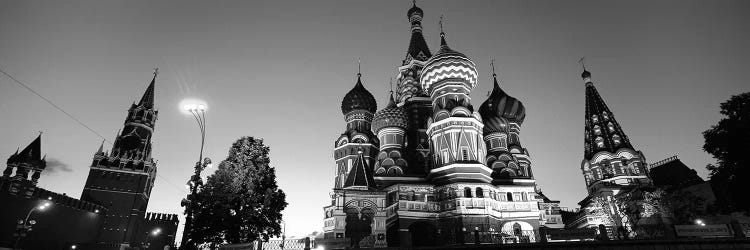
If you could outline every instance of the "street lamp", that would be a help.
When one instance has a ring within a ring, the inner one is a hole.
[[[15,234],[16,240],[14,244],[14,248],[18,248],[21,241],[32,229],[32,226],[37,222],[34,220],[29,220],[31,215],[35,211],[43,211],[47,209],[52,203],[48,201],[45,201],[29,210],[26,217],[22,220],[19,219]]]
[[[150,241],[152,237],[156,237],[161,234],[161,229],[159,228],[155,228],[150,232],[146,232],[146,240],[144,244],[144,248],[146,249],[150,248],[151,241],[150,243]]]
[[[205,140],[206,124],[206,118],[205,114],[207,108],[205,104],[187,104],[182,107],[185,111],[190,113],[195,119],[198,124],[201,138],[200,151],[198,160],[195,164],[194,173],[190,178],[186,184],[186,187],[190,192],[187,197],[182,200],[181,206],[185,207],[185,213],[186,217],[185,222],[185,226],[183,232],[181,244],[181,249],[194,249],[195,247],[190,239],[190,233],[192,229],[192,223],[195,211],[195,204],[192,200],[203,183],[200,174],[205,168],[210,167],[212,163],[210,157],[203,158],[203,153]]]

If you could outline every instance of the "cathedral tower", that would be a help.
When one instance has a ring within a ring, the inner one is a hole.
[[[581,168],[589,194],[594,195],[599,192],[606,192],[614,186],[624,187],[634,185],[646,184],[651,182],[648,176],[645,157],[641,152],[634,149],[621,127],[593,84],[591,80],[591,73],[584,69],[582,76],[585,83],[586,93],[584,143],[584,158],[581,164]]]
[[[374,168],[375,175],[380,176],[402,176],[408,168],[408,162],[403,158],[407,124],[408,119],[402,107],[397,106],[391,92],[388,106],[377,112],[374,117],[372,130],[377,135],[380,145],[378,156]]]
[[[432,55],[423,36],[422,21],[424,14],[423,10],[414,4],[407,12],[407,17],[410,24],[411,37],[407,52],[404,59],[398,68],[396,100],[397,105],[403,108],[408,117],[407,124],[405,150],[403,158],[412,164],[405,171],[405,175],[412,176],[424,176],[429,170],[431,162],[429,158],[429,139],[427,135],[427,119],[432,112],[432,103],[427,93],[422,87],[420,83],[420,77],[423,69],[426,62]]]
[[[41,132],[40,135],[25,148],[20,153],[17,151],[7,159],[7,166],[0,178],[0,189],[9,191],[9,193],[26,197],[31,197],[36,187],[41,174],[46,167],[46,157],[41,157]],[[15,175],[12,174],[15,168]]]
[[[358,72],[356,85],[347,93],[342,101],[341,109],[348,127],[345,132],[339,136],[335,143],[334,156],[337,165],[335,181],[335,188],[342,188],[347,175],[352,168],[360,150],[364,152],[364,158],[366,166],[372,166],[370,163],[377,153],[378,147],[378,141],[371,128],[372,124],[373,116],[377,108],[377,104],[375,99],[371,93],[363,86],[361,79],[361,73]]]
[[[438,183],[461,181],[470,182],[491,182],[491,170],[484,165],[486,152],[482,136],[483,125],[479,113],[474,111],[469,94],[477,84],[477,73],[474,62],[463,54],[453,50],[446,44],[445,35],[441,30],[441,48],[435,55],[426,62],[424,69],[420,78],[422,88],[427,91],[432,101],[433,111],[427,122],[428,126],[427,133],[430,139],[430,147],[433,153],[432,157],[433,165],[428,176],[433,182]]]
[[[139,235],[135,235],[144,217],[156,175],[156,163],[151,156],[152,145],[151,140],[158,114],[158,111],[154,110],[154,92],[156,73],[139,102],[131,105],[124,123],[124,127],[117,136],[110,152],[104,152],[103,144],[94,155],[90,171],[80,200],[96,203],[106,207],[109,211],[99,236],[99,242],[110,243],[133,244]]]
[[[521,146],[519,137],[520,131],[520,127],[524,120],[526,115],[524,105],[517,99],[507,94],[500,86],[497,79],[497,75],[494,72],[494,62],[493,65],[493,89],[487,100],[480,107],[479,112],[482,117],[484,125],[484,139],[487,149],[487,156],[486,161],[488,167],[492,168],[493,183],[512,183],[512,179],[529,179],[533,178],[531,171],[530,160],[527,150]]]

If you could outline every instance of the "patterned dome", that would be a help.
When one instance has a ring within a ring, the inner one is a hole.
[[[436,83],[442,80],[454,78],[463,79],[469,92],[476,86],[478,77],[475,65],[470,59],[463,54],[449,48],[445,40],[445,36],[441,33],[441,49],[427,61],[421,75],[422,88],[430,94],[432,93],[432,86]]]
[[[407,125],[408,119],[404,110],[402,107],[397,107],[397,106],[392,95],[391,94],[390,100],[388,106],[381,110],[377,112],[374,116],[372,124],[372,131],[377,134],[377,132],[383,128],[390,127],[397,127],[402,129],[406,129]]]
[[[495,77],[493,91],[485,102],[479,107],[479,112],[484,122],[484,132],[486,133],[506,131],[506,122],[512,122],[521,125],[525,118],[525,108],[521,101],[515,98],[510,96],[501,89]]]
[[[408,10],[407,14],[407,18],[411,18],[410,17],[415,14],[422,16],[423,16],[424,13],[422,9],[416,6],[416,4],[414,1],[413,6],[413,7]]]
[[[358,79],[356,85],[347,93],[342,101],[341,108],[344,115],[354,110],[366,110],[372,113],[376,112],[377,105],[376,101],[374,97],[369,91],[365,89],[361,82],[361,75],[358,75]]]

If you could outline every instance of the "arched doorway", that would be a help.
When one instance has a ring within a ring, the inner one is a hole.
[[[436,246],[437,236],[437,231],[435,226],[429,223],[425,222],[416,222],[410,225],[409,230],[411,237],[412,247],[432,246]]]

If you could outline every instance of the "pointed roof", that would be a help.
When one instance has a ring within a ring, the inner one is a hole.
[[[41,151],[41,132],[38,137],[33,141],[19,153],[18,151],[11,156],[8,160],[8,163],[26,163],[35,164],[42,163],[42,169],[44,166],[44,161],[46,161],[42,158]]]
[[[151,82],[144,93],[138,104],[138,106],[143,106],[147,108],[152,109],[154,106],[154,89],[156,74],[154,74],[154,76]]]
[[[354,189],[367,190],[375,188],[375,182],[369,167],[367,165],[361,150],[360,150],[357,158],[354,163],[352,168],[349,173],[346,179],[343,187],[346,189]]]
[[[591,72],[584,70],[582,76],[586,84],[585,101],[585,150],[584,154],[586,159],[590,159],[594,154],[604,151],[613,153],[622,148],[628,148],[634,150],[629,140],[612,113],[591,81]]]
[[[407,17],[411,23],[412,28],[411,29],[412,33],[409,46],[407,53],[406,59],[404,60],[403,65],[408,64],[410,58],[412,58],[423,61],[429,59],[432,55],[422,33],[421,21],[423,16],[423,12],[422,9],[416,6],[416,3],[414,3],[412,8],[408,10]]]

